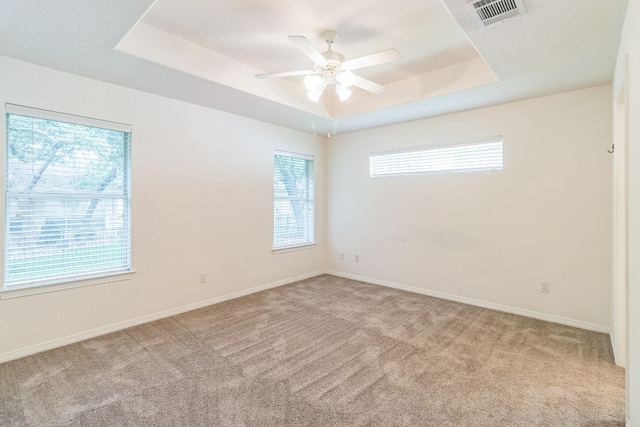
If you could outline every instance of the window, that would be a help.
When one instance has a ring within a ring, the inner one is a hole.
[[[7,136],[5,215],[5,290],[18,289],[92,278],[130,271],[130,148],[131,128],[125,125],[6,104]]]
[[[491,171],[502,170],[502,137],[498,136],[475,141],[443,145],[418,147],[407,149],[370,153],[370,177],[434,173]]]
[[[274,158],[274,231],[273,246],[274,250],[314,244],[314,175],[313,171],[314,161],[314,156],[276,151]]]

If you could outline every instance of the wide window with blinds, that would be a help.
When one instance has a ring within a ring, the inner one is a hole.
[[[130,154],[131,128],[125,125],[12,105],[6,105],[6,129],[5,258],[5,290],[17,289],[98,277],[130,271]]]
[[[288,152],[276,151],[274,157],[274,220],[273,249],[277,250],[303,246],[314,244],[314,160],[313,156]]]
[[[502,142],[502,136],[498,136],[474,141],[460,142],[452,144],[427,146],[398,150],[376,152],[370,153],[370,177],[435,173],[440,173],[492,171],[502,170],[503,163]]]

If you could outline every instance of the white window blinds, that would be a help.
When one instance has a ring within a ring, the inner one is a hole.
[[[306,245],[314,243],[314,160],[313,156],[294,153],[276,151],[274,157],[274,222],[273,249],[281,249]]]
[[[5,213],[5,289],[44,285],[130,271],[130,150],[131,128],[125,125],[6,104],[7,139]]]
[[[459,172],[495,171],[502,169],[502,137],[498,136],[470,142],[442,145],[416,147],[408,149],[370,153],[370,177],[434,173]]]

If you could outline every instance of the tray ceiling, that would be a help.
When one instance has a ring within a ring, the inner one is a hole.
[[[0,54],[76,74],[177,99],[316,134],[347,132],[587,87],[610,83],[627,0],[524,0],[526,13],[485,29],[479,28],[464,0],[356,0],[349,2],[310,0],[303,2],[288,0],[217,0],[213,3],[196,0],[141,0],[133,3],[111,0],[41,2],[37,0],[6,0],[0,3]],[[290,35],[304,35],[322,52],[326,45],[320,36],[327,29],[339,33],[333,48],[348,59],[395,47],[403,55],[401,61],[357,70],[357,74],[388,87],[380,96],[357,89],[345,103],[328,97],[318,104],[307,99],[301,77],[257,80],[255,74],[310,68],[312,62],[286,38]]]

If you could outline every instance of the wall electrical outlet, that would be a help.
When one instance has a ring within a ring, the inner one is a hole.
[[[200,283],[206,283],[207,279],[206,278],[206,272],[201,272],[199,278]]]
[[[339,254],[339,258],[340,260],[344,260],[344,252],[340,252]]]
[[[549,293],[550,291],[550,283],[548,282],[541,282],[540,287],[540,291],[544,293]]]
[[[357,253],[355,256],[355,262],[360,262],[360,257]]]

